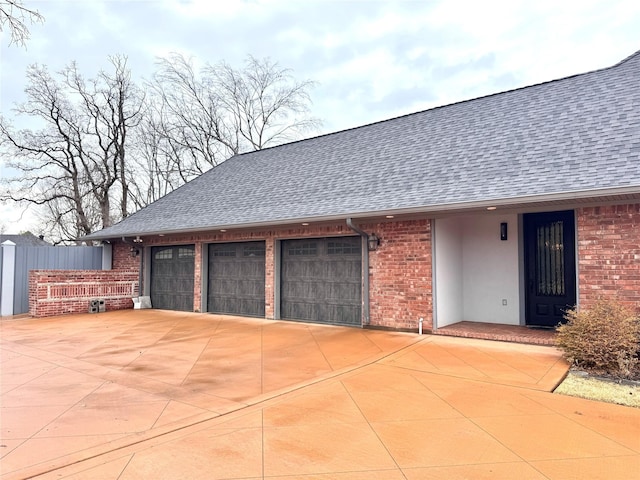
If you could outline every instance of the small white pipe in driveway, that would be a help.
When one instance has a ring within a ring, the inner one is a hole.
[[[424,320],[421,316],[419,319],[419,335],[422,335],[423,333],[423,322]]]

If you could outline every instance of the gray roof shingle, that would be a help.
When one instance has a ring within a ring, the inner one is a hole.
[[[117,224],[86,238],[110,238],[149,233],[207,230],[218,228],[281,224],[297,221],[366,215],[375,212],[433,210],[468,202],[476,203],[564,194],[586,195],[587,191],[627,189],[640,193],[640,51],[613,67],[432,109],[372,124],[254,152],[237,155]]]

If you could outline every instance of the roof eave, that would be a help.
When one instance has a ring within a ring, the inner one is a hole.
[[[210,225],[184,229],[140,231],[133,231],[116,234],[102,235],[98,232],[79,240],[112,240],[126,237],[188,234],[206,231],[241,230],[281,226],[298,225],[304,223],[322,223],[343,221],[347,218],[362,219],[368,219],[377,217],[426,214],[459,213],[466,211],[481,210],[491,207],[502,208],[521,208],[532,204],[549,203],[569,203],[576,201],[588,199],[594,202],[606,197],[619,196],[640,195],[640,185],[623,187],[606,188],[523,196],[504,198],[485,199],[477,201],[445,203],[404,208],[380,210],[367,210],[331,215],[308,217],[295,217],[270,221],[235,224]]]

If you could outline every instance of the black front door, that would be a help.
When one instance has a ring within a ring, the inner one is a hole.
[[[575,223],[573,211],[524,214],[524,238],[526,278],[526,325],[536,326],[553,327],[562,322],[565,310],[574,306],[576,302],[575,234]]]

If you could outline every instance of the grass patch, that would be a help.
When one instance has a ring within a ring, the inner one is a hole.
[[[564,381],[556,388],[555,393],[611,403],[640,408],[640,386],[636,384],[622,383],[585,376],[570,372]]]

